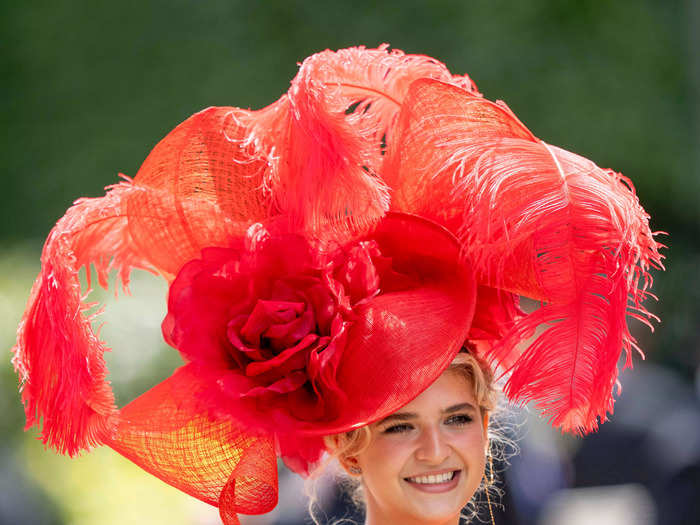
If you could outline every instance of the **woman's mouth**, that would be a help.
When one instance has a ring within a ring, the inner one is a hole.
[[[437,493],[442,492],[446,492],[453,489],[458,483],[461,472],[461,470],[454,470],[435,474],[421,475],[403,478],[407,483],[414,488],[423,492]]]

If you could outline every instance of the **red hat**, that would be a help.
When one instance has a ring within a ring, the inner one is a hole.
[[[259,112],[226,107],[204,109],[178,126],[151,151],[135,178],[110,187],[103,198],[77,200],[51,231],[42,253],[42,266],[19,329],[14,361],[20,379],[28,426],[41,425],[43,442],[69,456],[104,443],[173,486],[219,508],[225,524],[237,523],[236,514],[270,511],[277,502],[276,457],[305,474],[323,453],[323,435],[346,431],[385,417],[417,396],[440,375],[467,340],[481,357],[507,374],[505,393],[515,403],[534,401],[553,425],[578,433],[590,432],[612,412],[619,354],[636,346],[625,324],[627,315],[646,321],[654,317],[641,306],[651,282],[649,267],[661,267],[661,255],[629,179],[535,138],[503,103],[485,100],[468,77],[451,75],[444,65],[431,58],[382,48],[325,51],[305,59],[287,94]],[[132,268],[148,269],[169,280],[168,313],[162,325],[165,340],[180,352],[186,364],[121,410],[115,406],[103,358],[106,346],[94,333],[78,278],[79,268],[93,264],[103,287],[110,269],[117,269],[125,287]],[[542,307],[526,315],[516,307],[519,294],[541,301]]]

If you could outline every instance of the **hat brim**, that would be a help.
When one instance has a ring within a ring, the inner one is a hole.
[[[338,386],[348,397],[350,410],[343,411],[336,420],[316,426],[309,425],[309,434],[328,434],[344,432],[384,418],[409,402],[430,386],[452,361],[465,342],[473,319],[477,296],[477,285],[469,264],[460,258],[460,245],[451,233],[437,224],[417,216],[399,213],[389,213],[372,236],[378,243],[383,253],[391,254],[395,265],[411,267],[421,282],[410,289],[381,293],[360,310],[360,319],[353,325],[337,374]]]

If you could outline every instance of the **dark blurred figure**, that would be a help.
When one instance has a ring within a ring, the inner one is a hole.
[[[700,521],[700,462],[695,463],[683,469],[671,478],[663,487],[658,512],[660,525],[672,524],[677,525],[697,525]]]
[[[624,392],[616,404],[612,420],[601,427],[598,433],[588,436],[573,459],[575,471],[574,487],[587,487],[638,483],[648,490],[656,505],[657,523],[661,525],[698,524],[700,519],[700,404],[693,390],[672,372],[656,365],[644,363],[636,365],[633,374],[623,374],[622,380]]]

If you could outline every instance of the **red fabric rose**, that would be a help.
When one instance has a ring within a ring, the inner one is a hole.
[[[379,293],[380,280],[384,274],[392,282],[391,260],[382,256],[375,241],[365,240],[328,251],[313,247],[302,237],[291,235],[274,238],[259,233],[257,241],[250,237],[232,248],[205,248],[200,259],[192,260],[183,267],[170,287],[167,315],[163,323],[164,337],[188,360],[196,364],[209,387],[200,394],[211,413],[217,417],[232,417],[255,428],[291,438],[295,428],[309,422],[335,419],[347,400],[336,382],[336,370],[344,349],[349,327],[355,318],[354,309]],[[305,446],[296,439],[293,445],[281,438],[281,448]],[[320,453],[320,446],[313,445],[310,457]]]

